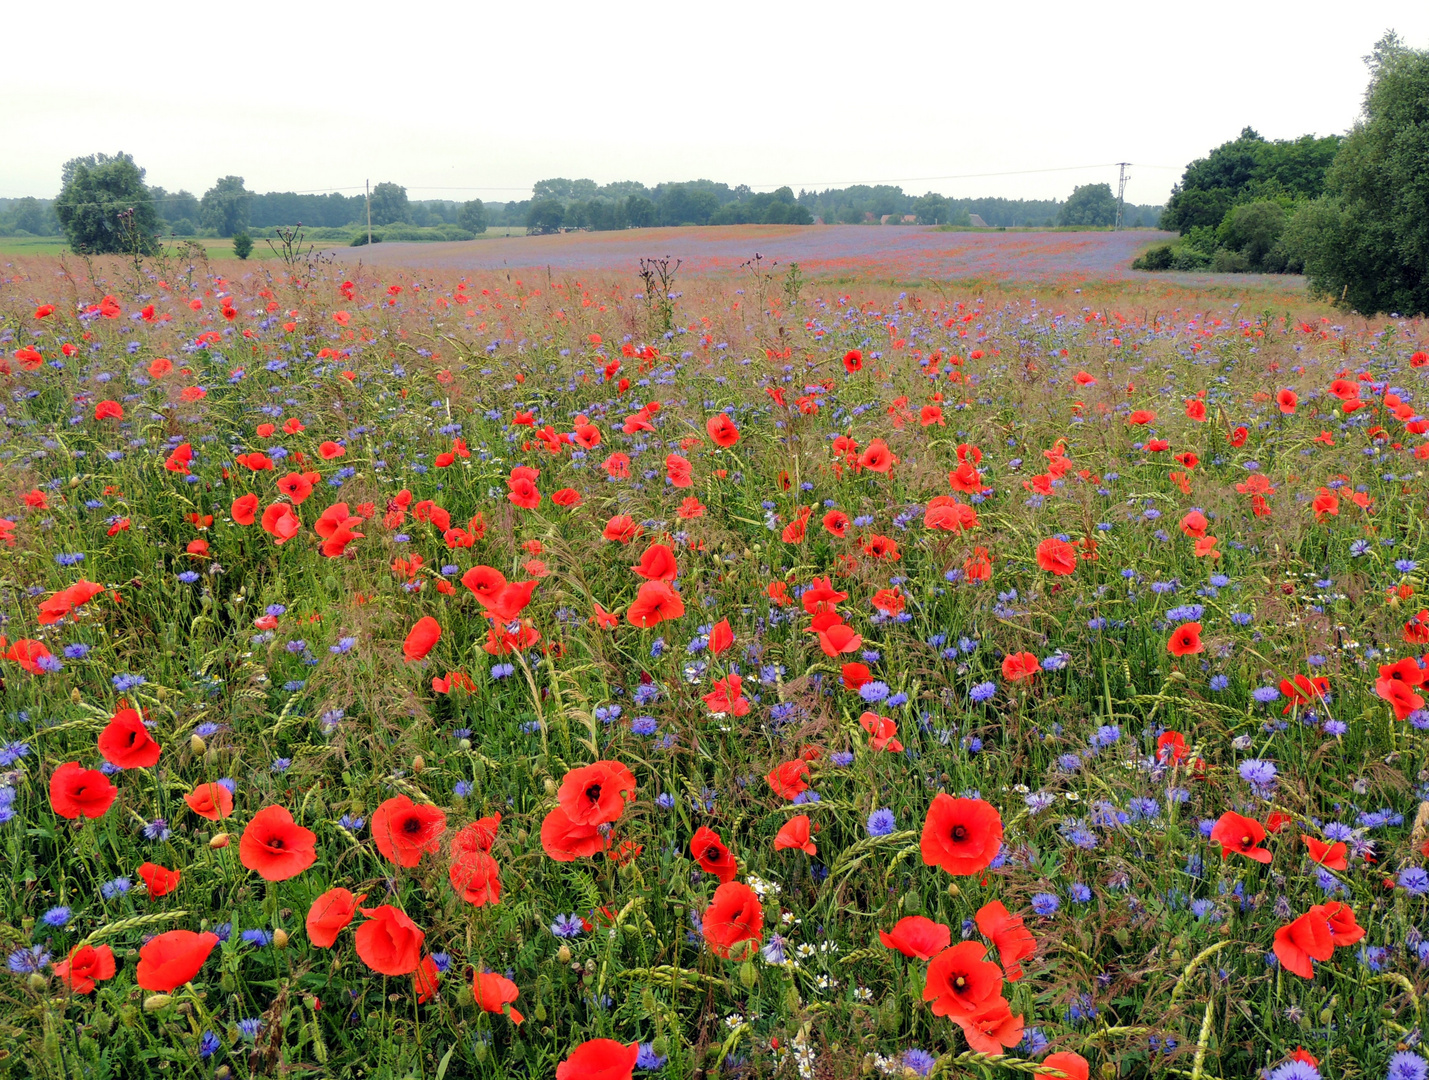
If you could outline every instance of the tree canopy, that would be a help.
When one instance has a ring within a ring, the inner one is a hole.
[[[71,159],[62,167],[62,189],[53,207],[71,247],[77,252],[103,254],[137,250],[148,254],[156,248],[157,218],[149,191],[144,182],[145,173],[126,152],[111,156],[103,153]]]
[[[1116,224],[1117,200],[1107,183],[1075,186],[1072,194],[1063,205],[1058,216],[1058,224],[1062,226],[1087,226],[1106,227]]]

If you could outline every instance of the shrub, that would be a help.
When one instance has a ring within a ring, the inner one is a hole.
[[[356,247],[368,245],[369,240],[368,233],[364,230],[351,240],[349,246]],[[374,231],[371,235],[371,241],[373,244],[382,242],[383,238],[382,234]]]
[[[1210,260],[1210,268],[1213,272],[1222,273],[1243,273],[1251,270],[1251,261],[1244,253],[1227,248],[1219,248]]]
[[[253,239],[245,232],[239,232],[233,236],[233,247],[235,256],[241,260],[246,260],[252,252],[253,246]]]
[[[1183,245],[1174,249],[1171,269],[1180,272],[1191,272],[1205,269],[1210,264],[1210,256],[1192,247]]]
[[[1173,246],[1168,243],[1154,246],[1148,249],[1131,264],[1133,269],[1149,271],[1163,271],[1171,269],[1174,257]]]

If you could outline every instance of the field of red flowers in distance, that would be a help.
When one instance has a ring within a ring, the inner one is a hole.
[[[1131,276],[1130,263],[1143,246],[1173,235],[1146,230],[1067,232],[1053,231],[953,231],[901,226],[835,226],[809,227],[785,226],[732,226],[668,228],[483,239],[463,243],[382,244],[363,249],[359,257],[367,264],[388,268],[437,269],[457,272],[545,267],[561,271],[633,270],[642,256],[669,256],[681,259],[686,274],[735,270],[757,251],[770,262],[797,262],[806,274],[822,276],[861,276],[886,279],[1104,280]]]
[[[1421,320],[1360,318],[1308,299],[1299,285],[1133,278],[1123,268],[1148,233],[945,233],[918,229],[746,227],[379,247],[279,263],[34,259],[0,265],[0,700],[0,1069],[42,1077],[699,1077],[1425,1078],[1421,1032],[1429,983],[1429,606],[1425,602],[1429,331]],[[666,289],[647,291],[634,264],[651,254],[685,259]]]

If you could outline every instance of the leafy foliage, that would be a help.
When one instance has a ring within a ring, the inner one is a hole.
[[[101,254],[126,252],[135,249],[147,254],[154,249],[157,227],[157,216],[148,190],[144,184],[144,170],[138,167],[130,155],[122,152],[112,156],[102,153],[69,160],[63,167],[61,191],[53,207],[70,246],[77,252]],[[122,220],[120,214],[134,210],[132,217]]]

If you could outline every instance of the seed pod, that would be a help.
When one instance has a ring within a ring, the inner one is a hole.
[[[164,993],[150,995],[143,1000],[143,1008],[145,1012],[156,1012],[168,1006],[173,1000],[171,995]]]
[[[552,777],[546,777],[544,781],[544,787],[545,793],[549,796],[554,796],[559,788]]]
[[[419,774],[425,770],[425,761],[422,755],[418,754],[412,759],[412,768],[413,772]]]

